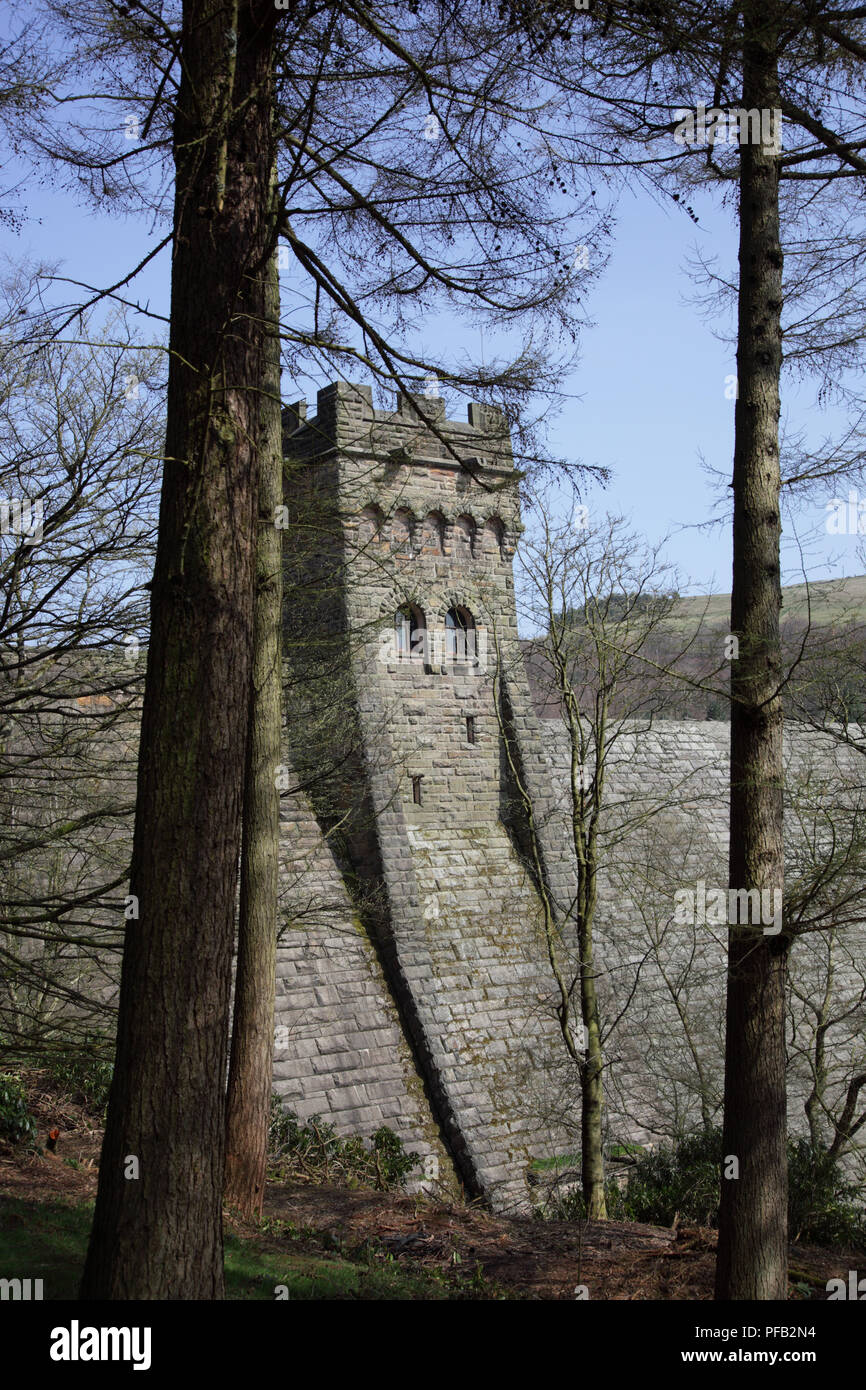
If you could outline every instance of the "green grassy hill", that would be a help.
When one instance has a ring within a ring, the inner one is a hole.
[[[793,674],[784,691],[787,718],[822,716],[837,722],[863,722],[866,717],[866,574],[854,577],[788,586],[782,589],[781,625],[784,660]],[[641,648],[642,660],[635,660],[620,690],[614,713],[637,717],[690,720],[728,720],[730,661],[726,655],[726,638],[730,630],[730,594],[678,597],[669,612]],[[559,718],[559,701],[543,655],[543,644],[533,638],[522,645],[536,709],[543,718]],[[591,654],[584,664],[578,655],[572,679],[586,708],[594,701]],[[610,642],[616,643],[617,623],[609,622]],[[634,630],[623,639],[627,645],[634,640]],[[579,630],[576,636],[576,651],[581,647]]]

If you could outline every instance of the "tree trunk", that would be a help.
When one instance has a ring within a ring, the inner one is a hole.
[[[278,10],[265,0],[186,0],[183,11],[183,66],[174,131],[176,178],[166,450],[142,726],[130,891],[137,898],[139,918],[128,923],[121,980],[116,1061],[82,1297],[102,1299],[219,1299],[224,1292],[221,1218],[225,1151],[225,1079],[233,933],[251,666],[258,471],[256,440],[264,370],[263,333],[272,146],[270,95],[273,32]]]
[[[582,1076],[581,1099],[582,1187],[587,1216],[596,1219],[607,1218],[604,1179],[603,1137],[603,1064],[600,1025],[593,959],[592,928],[589,924],[580,934],[581,972],[581,1015],[586,1032],[587,1050]]]
[[[225,1202],[248,1219],[261,1214],[264,1195],[272,1083],[279,857],[279,796],[276,781],[281,745],[281,532],[275,525],[275,510],[282,502],[282,431],[280,395],[279,284],[275,257],[270,257],[267,306],[269,322],[267,376],[261,407],[259,512],[250,721],[244,795],[239,933],[226,1117],[227,1148]]]
[[[576,930],[579,959],[580,1013],[586,1047],[581,1049],[579,1067],[581,1086],[581,1172],[582,1192],[587,1216],[594,1219],[607,1219],[604,1181],[603,1118],[604,1093],[602,1044],[594,959],[593,932],[597,895],[598,843],[597,836],[605,756],[604,744],[605,714],[601,712],[596,729],[596,765],[592,789],[587,793],[583,786],[583,770],[585,763],[585,742],[581,731],[573,686],[569,677],[567,659],[557,660],[560,688],[566,708],[570,743],[570,778],[572,834],[577,879]],[[587,795],[590,801],[590,810],[586,808]],[[606,705],[607,691],[601,702]],[[555,615],[551,607],[551,623]]]
[[[781,706],[779,444],[782,279],[777,162],[772,152],[755,142],[741,148],[738,350],[738,396],[735,419],[732,632],[739,635],[739,658],[732,663],[730,834],[730,888],[782,890],[783,878],[782,710]],[[785,1299],[787,1292],[787,1210],[785,1016],[786,937],[740,922],[729,927],[724,1112],[724,1150],[716,1288],[717,1299]],[[745,8],[743,108],[773,111],[778,107],[777,6],[767,0],[752,0]]]

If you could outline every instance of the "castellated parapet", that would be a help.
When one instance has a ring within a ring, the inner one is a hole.
[[[319,392],[317,415],[308,421],[303,403],[285,410],[286,501],[291,517],[285,604],[288,761],[298,786],[286,856],[293,860],[296,836],[318,842],[317,905],[343,903],[312,927],[294,919],[290,902],[281,946],[278,1020],[288,1040],[275,1075],[286,1104],[306,1115],[319,1111],[348,1131],[381,1116],[428,1158],[428,1172],[454,1173],[466,1191],[500,1206],[526,1202],[528,1164],[562,1146],[562,1135],[540,1133],[526,1103],[526,1083],[556,1061],[557,1031],[536,890],[522,859],[500,735],[500,717],[506,717],[526,749],[525,764],[541,770],[540,749],[518,645],[511,560],[520,529],[516,480],[507,429],[499,412],[471,404],[466,425],[445,419],[443,401],[425,396],[400,399],[396,412],[374,410],[370,389],[340,382]],[[309,923],[311,879],[298,880]],[[310,978],[299,999],[293,985],[303,968]],[[332,955],[321,948],[322,932],[330,934]]]

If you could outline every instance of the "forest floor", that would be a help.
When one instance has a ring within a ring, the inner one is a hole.
[[[407,1299],[630,1300],[703,1300],[712,1298],[716,1232],[684,1225],[669,1229],[638,1223],[542,1221],[525,1216],[492,1215],[478,1206],[443,1203],[424,1196],[322,1185],[299,1180],[269,1184],[262,1222],[241,1222],[230,1211],[225,1214],[227,1291],[230,1298],[274,1299],[278,1285],[290,1299]],[[56,1154],[0,1143],[0,1277],[44,1277],[46,1298],[73,1298],[83,1262],[95,1194],[102,1132],[97,1120],[81,1105],[33,1085],[28,1098],[42,1144],[54,1125],[61,1131]],[[790,1299],[825,1298],[828,1279],[845,1278],[855,1256],[802,1245],[790,1246]]]

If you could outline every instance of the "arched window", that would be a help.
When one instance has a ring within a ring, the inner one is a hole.
[[[422,530],[421,550],[423,554],[441,555],[443,550],[444,518],[440,512],[431,512],[425,517]]]
[[[482,535],[482,549],[484,553],[501,556],[504,536],[504,527],[500,518],[495,516],[487,519]]]
[[[453,537],[453,550],[455,558],[472,558],[475,550],[476,532],[476,526],[473,518],[466,513],[457,518],[454,524]]]
[[[400,508],[394,514],[391,526],[391,548],[395,553],[408,556],[411,552],[411,547],[413,528],[413,515],[407,508]]]
[[[448,610],[445,619],[445,647],[446,659],[451,661],[474,660],[476,653],[476,644],[475,621],[468,609],[461,607],[455,607]]]
[[[373,504],[364,508],[358,517],[357,528],[357,541],[359,548],[369,545],[379,539],[383,519],[383,515],[380,509]]]
[[[405,604],[395,613],[395,651],[398,659],[409,659],[413,657],[426,660],[426,640],[427,636],[425,615],[421,609],[412,604]]]

